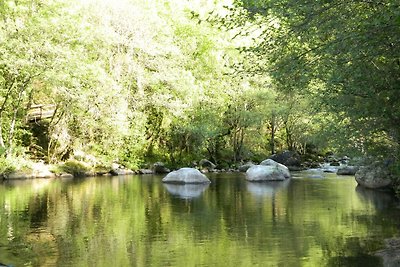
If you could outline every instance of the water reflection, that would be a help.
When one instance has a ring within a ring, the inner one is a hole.
[[[372,190],[361,186],[357,186],[355,190],[357,194],[362,200],[372,203],[375,207],[376,209],[380,210],[385,209],[391,206],[394,202],[393,194],[390,192],[386,191]]]
[[[257,197],[273,196],[274,195],[280,190],[287,187],[290,183],[291,179],[287,179],[283,181],[258,182],[247,182],[246,185],[247,190],[253,195]]]
[[[301,173],[300,175],[306,176],[308,178],[315,178],[319,179],[320,178],[325,178],[326,174],[323,169],[317,168],[319,169],[312,169],[306,170],[306,171]]]
[[[381,248],[384,239],[398,234],[399,211],[392,207],[397,205],[389,195],[357,189],[354,178],[339,178],[327,174],[325,179],[309,179],[307,174],[297,173],[294,178],[280,182],[256,183],[245,182],[242,174],[212,174],[212,185],[185,185],[163,184],[160,176],[101,177],[87,179],[32,181],[19,181],[0,185],[0,236],[5,238],[0,239],[0,261],[17,266],[250,266],[264,263],[268,266],[359,266],[364,259],[379,266],[378,259],[366,255]],[[182,197],[191,201],[181,201]]]
[[[179,198],[186,199],[196,198],[202,195],[202,194],[209,186],[209,184],[169,184],[163,183],[163,185],[171,195],[175,196]]]

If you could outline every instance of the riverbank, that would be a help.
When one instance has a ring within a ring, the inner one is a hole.
[[[181,167],[190,167],[198,169],[203,173],[224,173],[245,172],[256,163],[250,162],[239,164],[234,164],[230,167],[226,168],[221,168],[210,161],[206,159],[202,159],[197,162],[193,162],[188,166],[179,166],[171,169],[162,162],[149,163],[142,165],[146,168],[130,168],[117,162],[109,162],[101,161],[93,156],[89,155],[82,155],[57,164],[46,164],[42,161],[36,162],[24,159],[1,159],[0,166],[0,179],[7,180],[45,178],[64,178],[106,176],[132,175],[137,174],[166,174]],[[353,166],[349,165],[349,158],[337,159],[331,156],[326,158],[323,162],[303,162],[299,160],[294,160],[293,155],[287,152],[284,152],[270,157],[288,167],[291,172],[306,170],[310,172],[310,177],[315,178],[324,178],[324,173],[336,173],[339,175],[346,175],[355,176],[357,183],[364,187],[371,189],[386,189],[393,190],[398,196],[400,191],[399,180],[395,174],[391,171],[391,167],[378,162],[365,166]],[[292,165],[287,163],[297,163]]]
[[[43,162],[38,162],[26,161],[13,165],[10,163],[2,168],[2,172],[0,172],[0,177],[5,180],[24,179],[47,178],[54,178],[58,177],[63,178],[84,177],[107,176],[132,175],[137,174],[165,174],[171,171],[163,163],[159,162],[148,164],[149,168],[131,169],[119,163],[99,164],[92,164],[88,162],[76,160],[69,160],[59,164],[46,164]],[[235,168],[223,169],[216,169],[214,165],[207,165],[209,162],[202,161],[204,166],[200,165],[200,170],[204,173],[211,172],[215,173],[224,172],[239,172],[239,169]]]

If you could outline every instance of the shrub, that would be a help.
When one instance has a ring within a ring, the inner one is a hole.
[[[85,175],[85,171],[86,173],[89,169],[85,164],[79,161],[73,160],[69,160],[67,161],[59,167],[62,172],[70,173],[76,177],[81,177]]]
[[[16,170],[16,168],[12,161],[9,159],[2,157],[0,157],[0,176],[6,175]]]

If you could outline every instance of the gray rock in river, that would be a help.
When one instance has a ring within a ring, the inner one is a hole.
[[[169,173],[170,171],[169,169],[165,167],[165,165],[161,162],[158,162],[154,163],[152,168],[154,173],[158,174],[162,174]]]
[[[180,170],[174,171],[170,173],[162,179],[162,182],[166,183],[185,184],[195,184],[210,183],[211,181],[203,174],[198,170],[193,168],[181,168]]]
[[[275,166],[253,165],[255,166],[250,167],[246,172],[246,180],[255,182],[270,181],[282,181],[286,179],[286,178],[283,171],[277,166]]]
[[[275,154],[270,157],[270,159],[271,159],[286,166],[298,166],[298,168],[301,164],[301,158],[299,154],[297,152],[293,151],[284,151],[281,153]]]
[[[277,168],[283,174],[285,178],[290,178],[290,172],[288,168],[288,167],[271,159],[268,159],[261,162],[260,165],[267,166],[273,166]]]
[[[110,172],[110,174],[115,176],[124,175],[131,175],[135,173],[132,170],[123,168],[124,169],[120,168],[116,168],[118,169],[112,169]]]
[[[359,169],[359,167],[357,166],[343,166],[345,167],[340,167],[337,171],[337,175],[355,175],[356,173]]]
[[[255,164],[251,162],[248,162],[244,164],[240,166],[239,166],[238,170],[241,172],[245,172],[251,167],[255,165]]]
[[[206,159],[201,159],[199,163],[199,167],[202,169],[206,169],[206,170],[210,171],[216,168],[216,165],[210,161]]]
[[[394,178],[392,173],[390,172],[388,167],[377,162],[371,165],[362,167],[355,173],[355,178],[358,184],[364,187],[374,189],[386,188],[391,186]]]
[[[149,169],[139,169],[139,174],[154,174],[153,170]]]

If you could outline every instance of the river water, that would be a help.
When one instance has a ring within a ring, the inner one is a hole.
[[[209,174],[212,184],[203,186],[183,185],[165,185],[161,183],[162,176],[142,176],[102,177],[79,179],[43,179],[0,182],[0,263],[15,266],[243,266],[381,266],[381,260],[372,254],[383,247],[383,239],[400,235],[400,205],[390,194],[362,189],[358,187],[353,177],[330,175],[317,179],[304,172],[294,174],[293,178],[283,182],[253,183],[245,181],[243,174]]]

